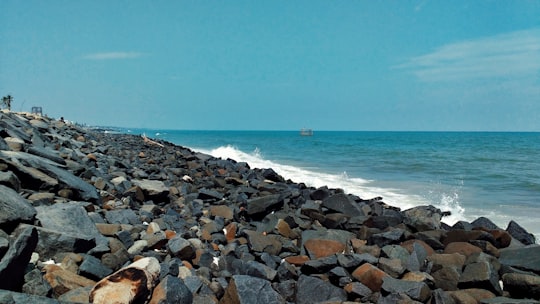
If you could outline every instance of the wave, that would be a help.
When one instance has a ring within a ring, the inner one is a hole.
[[[429,196],[423,196],[416,194],[409,193],[402,189],[378,186],[376,181],[364,179],[357,177],[351,177],[345,172],[338,174],[327,173],[315,167],[299,166],[284,164],[270,160],[264,158],[263,153],[259,148],[254,149],[251,153],[247,153],[231,145],[228,145],[209,150],[203,149],[193,149],[200,152],[225,159],[229,158],[238,161],[247,163],[253,168],[271,168],[286,179],[289,179],[295,182],[301,182],[316,188],[324,186],[343,189],[347,193],[357,195],[364,199],[382,196],[384,202],[392,206],[398,207],[404,210],[417,206],[424,205],[433,205],[443,211],[450,211],[451,215],[442,219],[444,223],[451,225],[460,220],[464,220],[464,215],[465,209],[460,205],[459,198],[459,189],[453,189],[449,192],[441,188],[436,187],[431,191]]]

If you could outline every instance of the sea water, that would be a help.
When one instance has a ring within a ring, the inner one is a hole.
[[[381,196],[387,204],[405,209],[420,205],[430,204],[452,213],[442,220],[450,226],[461,219],[470,222],[481,216],[487,217],[504,230],[512,219],[540,239],[540,137],[540,133],[514,132],[361,132],[315,131],[313,136],[300,136],[299,131],[197,131],[151,130],[131,130],[131,131],[167,141],[218,157],[247,162],[251,168],[272,168],[286,179],[316,187],[327,186],[331,188],[339,188],[365,199]]]

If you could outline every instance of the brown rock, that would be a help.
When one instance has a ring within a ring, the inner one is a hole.
[[[472,289],[467,289],[456,291],[449,291],[448,293],[457,303],[464,304],[474,304],[481,303],[481,300],[485,299],[496,298],[495,294],[494,294],[487,290],[482,289],[470,288]]]
[[[381,248],[379,246],[373,245],[372,246],[366,245],[362,245],[355,248],[354,248],[356,253],[362,254],[363,253],[367,253],[377,258],[379,257],[381,252]]]
[[[115,224],[99,223],[95,223],[96,227],[101,234],[107,236],[113,236],[118,232],[122,229],[121,228],[120,224]]]
[[[421,240],[413,239],[412,239],[401,243],[401,246],[405,248],[410,253],[414,252],[413,251],[413,247],[414,243],[418,243],[420,245],[426,250],[427,256],[429,256],[435,253],[434,249],[425,242]]]
[[[80,287],[92,286],[96,283],[94,281],[78,275],[70,271],[63,269],[59,265],[50,264],[52,265],[47,265],[42,269],[45,271],[44,278],[51,286],[53,290],[55,297],[58,297],[63,294],[71,290],[76,289]]]
[[[461,270],[465,263],[466,259],[466,258],[463,254],[459,253],[454,253],[450,254],[433,254],[426,259],[436,265],[448,267],[453,267]]]
[[[512,240],[512,236],[506,231],[497,229],[499,230],[490,230],[489,233],[491,233],[495,239],[496,244],[495,244],[497,248],[505,248],[509,246]]]
[[[290,238],[293,232],[288,223],[282,219],[279,219],[276,225],[276,229],[279,234],[287,238]]]
[[[365,285],[373,291],[376,292],[380,291],[381,287],[383,283],[383,278],[389,275],[375,266],[368,263],[365,263],[357,268],[351,275],[360,282]]]
[[[482,249],[471,244],[466,242],[452,242],[454,243],[450,243],[444,248],[444,253],[449,254],[454,253],[458,253],[462,254],[467,257],[474,253],[477,253],[482,252]]]
[[[75,273],[78,273],[79,266],[78,265],[83,261],[83,257],[79,254],[73,253],[68,253],[62,260],[60,267],[65,270]]]
[[[290,256],[285,258],[285,261],[292,265],[299,266],[303,265],[306,262],[310,260],[308,256],[302,255],[300,256]]]
[[[153,257],[144,257],[99,281],[90,292],[90,302],[96,304],[121,303],[144,303],[151,296],[153,288],[159,276],[160,268],[158,260]],[[114,298],[114,302],[110,301]]]
[[[232,220],[234,215],[233,212],[233,211],[229,206],[223,205],[217,205],[215,206],[211,206],[210,209],[210,214],[215,217],[216,216],[218,216],[227,219]]]
[[[326,257],[338,253],[343,253],[345,250],[345,244],[338,241],[333,240],[319,239],[308,239],[304,244],[304,246],[307,251],[312,259],[316,259]]]
[[[235,239],[237,230],[237,226],[235,222],[232,222],[224,228],[225,232],[225,236],[227,240],[227,241],[231,241]]]

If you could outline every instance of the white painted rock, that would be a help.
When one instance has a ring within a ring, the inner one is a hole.
[[[158,260],[153,257],[145,257],[123,268],[99,281],[93,288],[90,293],[90,302],[96,304],[118,304],[143,303],[151,297],[153,289],[159,276],[160,268]]]

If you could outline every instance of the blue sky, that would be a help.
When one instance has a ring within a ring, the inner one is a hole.
[[[540,131],[540,1],[428,1],[83,1],[23,1],[1,0],[0,8],[0,95],[14,95],[13,111],[30,111],[31,106],[42,106],[45,114],[92,125],[177,129],[218,130],[296,130],[305,126],[318,130],[439,130]]]

